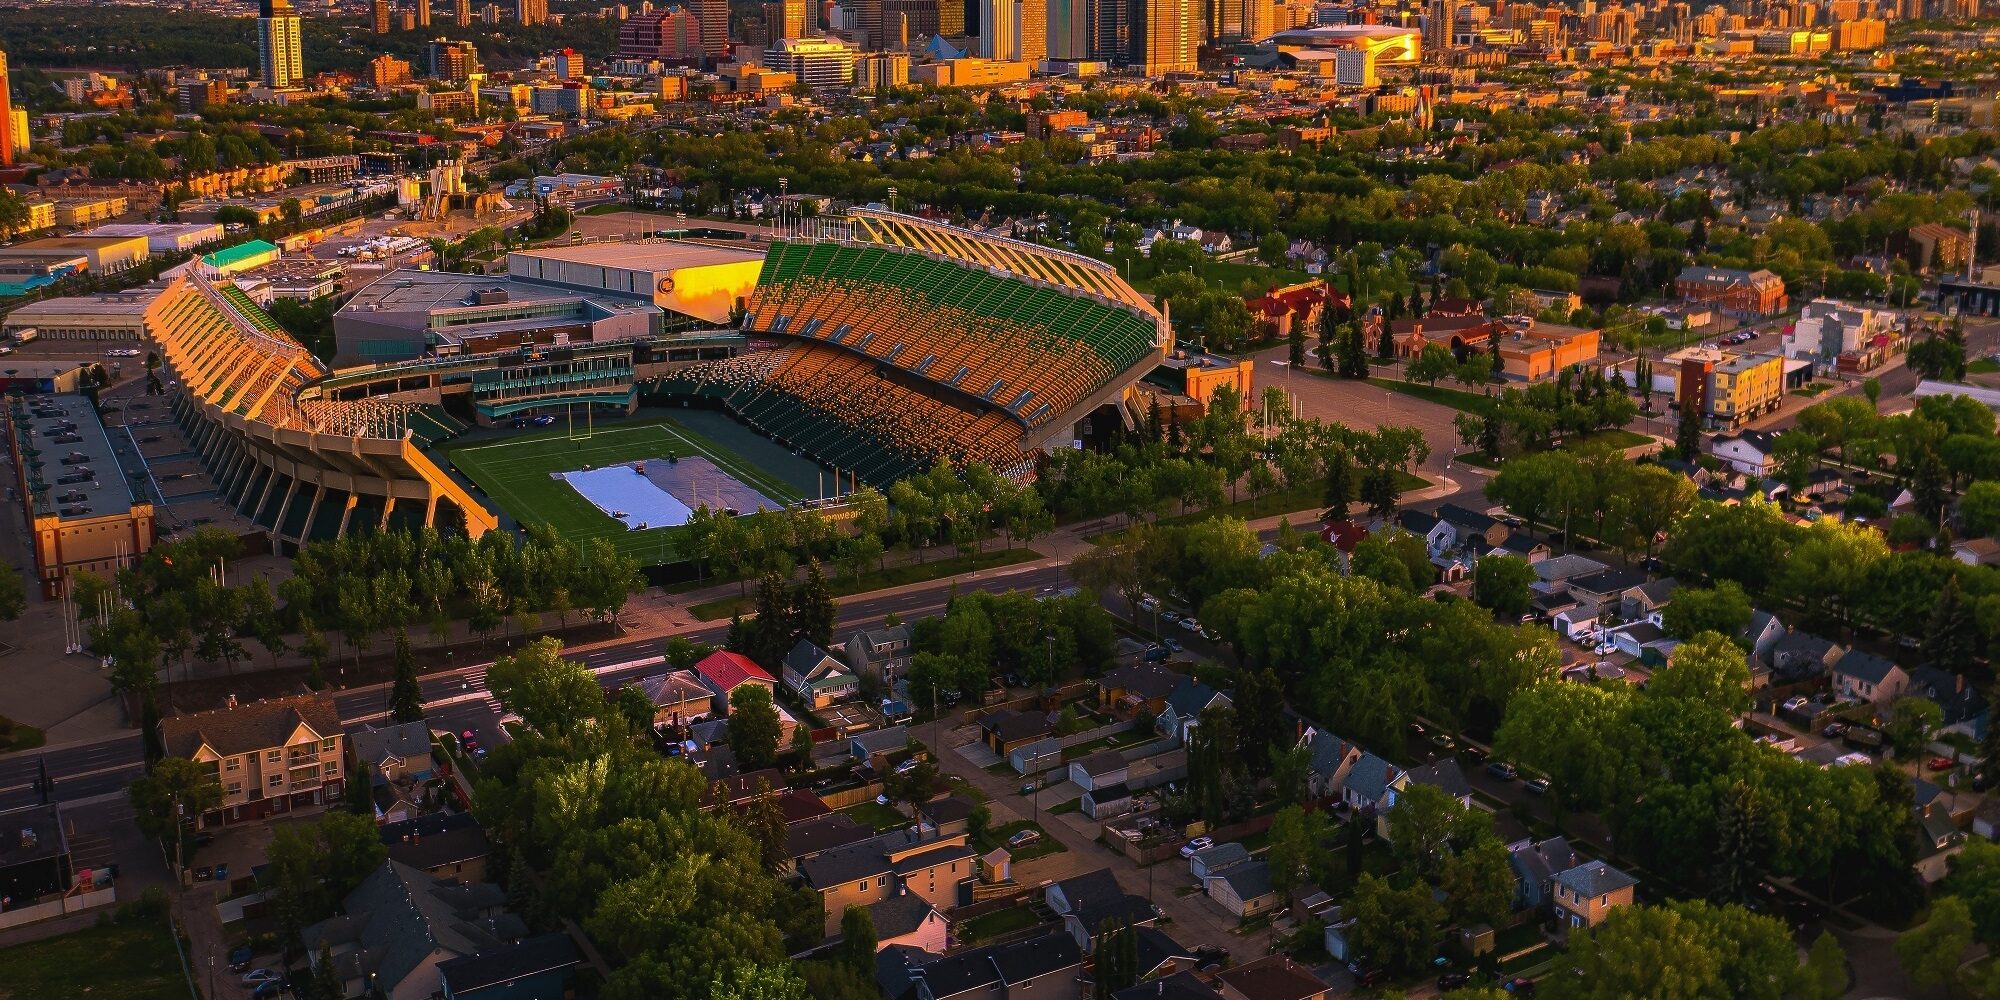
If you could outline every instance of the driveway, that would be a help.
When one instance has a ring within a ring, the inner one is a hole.
[[[1126,892],[1148,898],[1166,915],[1169,933],[1186,946],[1211,945],[1225,949],[1238,963],[1264,956],[1270,943],[1267,932],[1247,938],[1237,933],[1237,921],[1197,895],[1179,896],[1176,891],[1190,881],[1184,863],[1175,857],[1143,869],[1095,839],[1096,824],[1079,815],[1049,817],[1044,809],[1039,818],[1045,832],[1063,844],[1065,852],[1019,865],[1014,872],[1017,883],[1030,886],[1108,867]],[[1037,814],[1031,803],[1018,795],[1018,783],[971,766],[957,754],[939,755],[945,773],[966,780],[1009,811],[1032,818]],[[1050,805],[1063,801],[1046,792],[1044,802]]]

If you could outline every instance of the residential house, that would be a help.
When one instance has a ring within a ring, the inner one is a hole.
[[[1154,980],[1143,980],[1112,994],[1113,1000],[1218,1000],[1219,994],[1208,982],[1191,970],[1183,969]],[[1144,953],[1144,942],[1142,938],[1142,957]]]
[[[1514,905],[1516,909],[1547,913],[1553,904],[1554,880],[1557,874],[1575,868],[1582,860],[1562,836],[1516,845],[1510,852],[1510,863],[1516,882]]]
[[[567,933],[554,932],[480,950],[472,955],[453,958],[439,963],[438,970],[444,1000],[540,1000],[565,996],[574,969],[581,961],[574,943]]]
[[[1624,620],[1640,620],[1662,610],[1672,601],[1673,595],[1679,586],[1673,577],[1666,577],[1629,588],[1622,595],[1618,612]]]
[[[820,709],[857,696],[859,691],[859,680],[843,663],[809,640],[801,639],[787,654],[782,665],[781,674],[785,687],[810,708]]]
[[[784,798],[786,781],[784,772],[780,768],[772,767],[749,772],[733,773],[711,776],[698,801],[701,809],[708,811],[723,808],[741,810],[757,799],[771,797]]]
[[[1485,551],[1483,556],[1509,556],[1521,559],[1531,564],[1540,562],[1552,556],[1553,551],[1549,544],[1523,532],[1511,532],[1500,544]]]
[[[799,863],[798,868],[805,883],[821,895],[826,920],[825,933],[835,934],[847,906],[871,904],[902,892],[920,896],[941,909],[970,902],[970,886],[976,874],[976,854],[968,847],[966,834],[928,839],[906,830],[896,830],[850,846],[828,850]]]
[[[1222,972],[1217,976],[1223,1000],[1327,1000],[1329,987],[1307,968],[1293,961],[1289,955],[1279,953]]]
[[[910,736],[906,726],[894,726],[888,728],[861,733],[849,738],[850,754],[859,762],[879,772],[887,770],[892,758],[901,755],[909,746]]]
[[[1249,861],[1251,856],[1247,848],[1239,842],[1232,841],[1217,844],[1194,853],[1189,860],[1191,874],[1197,881],[1204,881],[1209,877],[1236,865]]]
[[[1617,652],[1640,660],[1650,665],[1663,665],[1671,656],[1673,651],[1680,645],[1679,641],[1666,635],[1656,615],[1648,619],[1620,626],[1607,632],[1606,638],[1612,642]]]
[[[693,670],[677,670],[640,678],[635,684],[654,706],[653,725],[675,727],[690,725],[719,713],[715,694]]]
[[[1509,525],[1485,514],[1451,503],[1439,505],[1435,512],[1438,519],[1451,527],[1458,544],[1463,547],[1479,549],[1488,549],[1502,545],[1513,533]]]
[[[1309,791],[1313,798],[1325,798],[1341,795],[1351,768],[1363,755],[1363,751],[1357,746],[1331,733],[1308,726],[1301,739],[1308,746],[1310,764]]]
[[[316,970],[324,949],[347,996],[380,996],[393,1000],[424,1000],[442,992],[441,964],[455,958],[468,957],[526,937],[526,924],[505,910],[505,891],[491,883],[460,884],[387,859],[342,901],[342,915],[307,926],[300,934],[304,952]]]
[[[1622,871],[1600,861],[1587,861],[1555,875],[1553,901],[1559,926],[1568,929],[1595,927],[1602,923],[1614,908],[1633,905],[1637,880]]]
[[[344,794],[345,738],[333,698],[326,694],[310,694],[239,704],[233,701],[225,708],[169,717],[160,721],[160,736],[166,755],[194,760],[208,766],[224,789],[220,806],[198,819],[203,827],[261,819],[297,808],[338,803]]]
[[[1167,698],[1186,677],[1159,664],[1142,663],[1124,666],[1105,672],[1096,682],[1097,703],[1118,719],[1131,719],[1143,714],[1157,718],[1165,707]]]
[[[921,896],[909,894],[892,896],[873,903],[867,907],[875,933],[877,951],[894,946],[905,946],[932,953],[943,953],[949,945],[949,923],[935,906]]]
[[[477,883],[485,881],[489,843],[484,830],[471,813],[438,813],[383,825],[377,829],[389,859],[436,877],[464,883]]]
[[[1786,635],[1786,628],[1782,621],[1770,613],[1759,610],[1753,612],[1749,623],[1741,635],[1748,643],[1752,657],[1769,665],[1772,652]]]
[[[1607,569],[1599,572],[1573,578],[1568,581],[1568,592],[1582,604],[1594,604],[1616,611],[1621,608],[1626,594],[1631,590],[1648,582],[1645,574],[1639,571],[1624,569]]]
[[[1376,814],[1376,834],[1386,840],[1394,838],[1389,816],[1403,790],[1413,785],[1427,785],[1440,789],[1466,807],[1471,805],[1471,788],[1454,758],[1446,757],[1411,770],[1393,772],[1386,783]],[[1361,773],[1358,764],[1355,773]]]
[[[1077,942],[1063,932],[1052,932],[1044,936],[963,951],[943,957],[898,944],[878,952],[876,979],[887,1000],[1081,1000],[1086,994],[1081,977],[1083,954]]]
[[[854,673],[888,688],[908,670],[913,653],[911,627],[905,623],[877,629],[858,631],[849,636],[842,648]]]
[[[1403,772],[1385,760],[1364,750],[1351,765],[1341,788],[1341,798],[1350,808],[1378,813],[1387,812],[1392,787],[1403,779]]]
[[[1403,510],[1397,514],[1396,527],[1422,539],[1427,552],[1435,561],[1458,547],[1460,543],[1459,536],[1453,526],[1431,513],[1413,510]]]
[[[789,826],[786,830],[786,851],[792,867],[828,851],[851,846],[872,839],[877,835],[873,827],[862,824],[847,814],[836,812]]]
[[[1204,878],[1204,892],[1226,911],[1243,920],[1284,905],[1284,895],[1273,886],[1269,864],[1262,860],[1252,860],[1223,869]]]
[[[1169,977],[1198,967],[1199,959],[1190,948],[1182,945],[1164,930],[1152,925],[1146,925],[1134,929],[1138,959],[1135,965],[1136,981],[1141,982]]]
[[[2000,565],[2000,540],[1982,537],[1965,539],[1954,543],[1951,548],[1951,557],[1964,564],[1975,566],[1987,566]]]
[[[1847,654],[1848,648],[1828,639],[1805,631],[1792,631],[1773,642],[1766,657],[1775,677],[1786,682],[1821,676],[1831,670],[1834,664]]]
[[[1185,743],[1204,712],[1211,708],[1230,708],[1234,704],[1228,695],[1190,677],[1184,677],[1179,685],[1168,695],[1165,706],[1156,717],[1155,727],[1159,733],[1173,737]]]
[[[429,811],[428,797],[422,786],[436,776],[436,765],[432,755],[431,731],[423,721],[416,721],[377,728],[365,725],[348,737],[354,766],[349,775],[367,775],[377,823],[398,822]]]
[[[1711,439],[1709,449],[1713,456],[1733,470],[1757,477],[1767,477],[1772,471],[1772,459],[1776,445],[1776,436],[1768,432],[1757,430],[1744,430],[1728,435],[1718,435]]]
[[[1068,771],[1070,780],[1086,791],[1125,782],[1127,774],[1127,761],[1121,752],[1111,749],[1101,750],[1070,762]]]
[[[1094,952],[1098,935],[1107,927],[1153,925],[1159,916],[1146,898],[1125,892],[1109,868],[1101,868],[1049,884],[1045,889],[1043,899],[1048,908],[1061,917],[1071,937],[1086,954]]]
[[[755,684],[766,688],[775,696],[776,682],[769,672],[748,657],[729,650],[717,650],[696,663],[694,668],[704,684],[714,693],[719,710],[717,714],[726,715],[731,694],[738,688],[748,684]]]
[[[1983,797],[1982,802],[1973,815],[1971,829],[1975,835],[1991,840],[2000,839],[2000,797],[1990,796]]]
[[[992,752],[1005,756],[1017,748],[1054,735],[1054,729],[1047,712],[1000,709],[983,716],[979,721],[982,738]]]
[[[1987,705],[1977,686],[1968,682],[1965,675],[1926,665],[1911,669],[1906,693],[1920,695],[1938,704],[1943,711],[1939,732],[1959,732],[1976,739],[1984,733]]]
[[[1864,701],[1879,705],[1886,705],[1902,695],[1909,685],[1909,675],[1903,668],[1884,658],[1860,649],[1850,649],[1833,664],[1833,690],[1840,698]]]

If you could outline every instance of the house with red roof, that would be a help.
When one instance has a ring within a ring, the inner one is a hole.
[[[744,684],[758,684],[775,693],[776,681],[771,674],[748,657],[732,651],[719,650],[695,663],[695,670],[701,679],[716,695],[717,703],[726,715],[729,695]]]
[[[1329,303],[1348,308],[1350,302],[1347,296],[1330,288],[1325,281],[1316,280],[1273,289],[1265,295],[1247,299],[1246,304],[1254,320],[1279,338],[1287,338],[1295,328],[1311,333],[1319,328],[1323,311]]]

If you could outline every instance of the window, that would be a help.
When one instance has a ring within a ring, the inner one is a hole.
[[[239,758],[232,757],[224,760],[224,770],[230,772],[237,772],[240,768],[241,762]]]
[[[283,751],[280,749],[271,749],[267,751],[266,760],[270,763],[281,763]]]
[[[337,760],[332,760],[325,763],[323,769],[325,774],[330,775],[337,773],[339,769],[339,764]]]
[[[325,753],[331,753],[337,751],[337,738],[328,738],[320,741],[320,752]]]
[[[868,881],[865,879],[858,884],[858,890],[864,892],[868,889]]]
[[[877,882],[877,887],[880,888],[885,889],[887,885],[887,875],[883,875],[878,877]]]
[[[282,774],[271,774],[267,780],[267,786],[275,788],[283,784],[284,778]]]
[[[233,796],[240,794],[242,790],[242,786],[240,782],[231,782],[226,785],[226,795]]]

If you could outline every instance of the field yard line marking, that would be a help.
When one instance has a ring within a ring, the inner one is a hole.
[[[769,482],[758,482],[755,474],[747,471],[733,461],[725,460],[718,454],[709,453],[675,427],[663,424],[656,427],[664,431],[688,447],[700,453],[713,464],[746,485],[750,485],[762,492],[772,489]],[[775,501],[784,503],[776,497],[770,497]],[[717,452],[723,450],[718,445]]]

